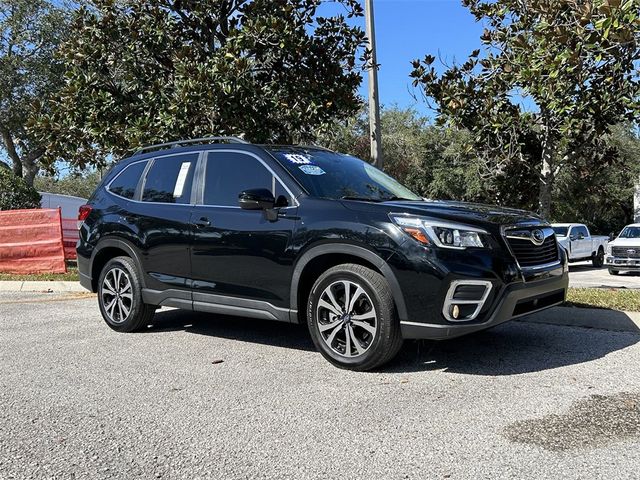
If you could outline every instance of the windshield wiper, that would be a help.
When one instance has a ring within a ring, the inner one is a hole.
[[[383,201],[416,201],[418,200],[401,197],[396,196],[392,196],[390,197],[385,197],[380,200]]]
[[[367,197],[357,196],[353,196],[346,195],[339,198],[345,200],[368,201],[373,202],[381,202],[382,200],[378,198]]]

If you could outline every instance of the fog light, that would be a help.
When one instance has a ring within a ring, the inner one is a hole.
[[[460,310],[458,306],[459,305],[454,305],[452,311],[452,316],[455,320],[456,319],[459,317]]]

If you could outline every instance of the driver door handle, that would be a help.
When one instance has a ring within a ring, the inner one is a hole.
[[[201,218],[193,222],[193,225],[198,228],[202,228],[207,227],[211,225],[211,223],[209,219],[205,217],[201,217]]]

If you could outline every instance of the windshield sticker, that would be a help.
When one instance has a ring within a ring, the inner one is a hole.
[[[301,170],[306,174],[309,175],[322,175],[326,173],[326,172],[319,167],[315,165],[302,165],[298,167]]]
[[[310,164],[311,160],[309,156],[301,154],[286,154],[283,156],[292,163],[300,165]]]

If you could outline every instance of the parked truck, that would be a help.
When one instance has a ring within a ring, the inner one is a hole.
[[[608,240],[608,236],[592,236],[589,231],[586,225],[574,223],[559,223],[551,225],[556,235],[559,244],[567,250],[569,262],[574,262],[591,260],[594,267],[598,268],[603,267]]]
[[[606,264],[611,275],[616,275],[621,271],[640,271],[640,224],[630,224],[624,228],[617,238],[610,242],[607,247]]]

